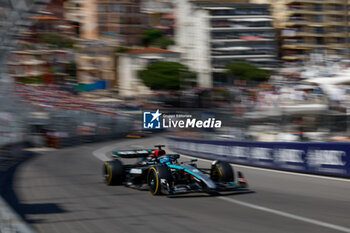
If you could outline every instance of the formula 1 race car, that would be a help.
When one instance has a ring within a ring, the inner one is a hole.
[[[178,162],[180,154],[168,154],[161,148],[165,145],[156,145],[157,149],[132,150],[124,151],[113,151],[113,160],[105,162],[103,170],[105,181],[107,185],[119,185],[123,184],[130,187],[142,190],[148,190],[154,195],[165,194],[170,195],[195,192],[215,193],[225,191],[245,190],[247,187],[247,182],[242,173],[237,171],[238,178],[235,182],[234,171],[230,164],[226,162],[217,160],[213,162],[210,168],[198,168],[196,163],[198,159],[193,159],[186,162]],[[138,162],[131,164],[123,164],[120,158],[137,158]]]

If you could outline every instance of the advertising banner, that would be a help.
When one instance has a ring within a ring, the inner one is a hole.
[[[77,85],[77,90],[80,91],[93,91],[97,90],[106,89],[107,86],[107,82],[103,80],[101,80],[94,83],[88,84],[81,84]]]
[[[251,142],[239,141],[217,140],[187,139],[175,137],[169,137],[169,141],[170,148],[176,152],[214,160],[217,159],[239,164],[253,166],[308,173],[339,176],[350,177],[350,143],[323,143],[319,142],[301,143],[277,142]]]

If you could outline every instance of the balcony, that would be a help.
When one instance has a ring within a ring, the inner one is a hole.
[[[33,59],[24,59],[26,60],[21,60],[13,61],[6,63],[9,65],[16,66],[16,65],[20,66],[18,65],[36,66],[46,64],[47,62],[41,60]]]
[[[318,33],[311,31],[300,31],[296,32],[291,30],[290,29],[288,33],[282,31],[281,36],[286,38],[297,37],[346,37],[347,35],[347,33],[345,32],[328,32]]]
[[[333,49],[338,50],[345,49],[347,48],[347,44],[345,42],[343,43],[333,43],[327,44],[327,48],[329,49]]]
[[[238,42],[236,43],[247,42],[255,41],[262,42],[267,42],[274,41],[274,38],[254,37],[256,38],[255,40],[239,39],[232,39],[228,38],[222,39],[211,39],[210,41],[211,43],[215,43],[232,42]]]
[[[244,26],[241,26],[237,27],[218,27],[212,28],[214,27],[209,28],[209,30],[214,31],[245,31],[249,30],[254,31],[261,30],[265,31],[266,30],[274,30],[274,28],[272,27],[250,27]]]
[[[291,61],[304,60],[308,59],[310,57],[307,55],[297,54],[294,54],[290,55],[282,56],[282,59],[285,60]]]
[[[315,43],[290,43],[282,45],[283,50],[284,49],[301,50],[309,50],[313,48],[324,48],[327,46],[325,45],[319,45]]]
[[[308,15],[346,15],[348,11],[344,10],[334,10],[334,8],[325,8],[319,11],[318,11],[313,8],[304,8],[300,9],[296,8],[290,8],[285,12],[289,15],[297,14]]]
[[[288,20],[285,24],[285,26],[289,26],[300,25],[309,25],[310,23],[310,21],[305,19],[306,20]]]
[[[206,16],[206,18],[213,19],[245,19],[249,18],[266,17],[270,17],[270,15],[268,14],[258,14],[256,15],[212,15]]]
[[[317,44],[316,42],[314,43],[290,43],[282,45],[282,49],[302,50],[307,50],[319,48],[336,49],[336,50],[340,49],[344,49],[347,47],[346,44],[347,43],[333,43]]]
[[[344,0],[284,0],[285,4],[298,3],[302,3],[302,4],[306,3],[315,4],[344,4]]]
[[[275,58],[276,56],[277,55],[265,54],[253,54],[249,55],[243,54],[239,54],[241,55],[228,55],[218,56],[220,55],[215,56],[211,56],[212,59],[240,59],[245,58],[243,59],[254,58]]]
[[[297,26],[301,26],[318,27],[323,27],[340,26],[345,26],[346,24],[346,22],[344,21],[326,21],[325,19],[325,22],[316,22],[312,20],[308,21],[307,20],[303,21],[289,21],[285,23],[285,26],[290,27]]]

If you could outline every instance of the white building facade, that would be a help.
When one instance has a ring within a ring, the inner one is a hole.
[[[269,5],[265,4],[249,4],[245,3],[241,4],[223,3],[177,0],[176,5],[177,9],[176,22],[176,41],[183,63],[189,66],[191,70],[197,72],[198,76],[197,80],[198,86],[209,88],[215,86],[231,84],[232,80],[228,80],[224,75],[226,64],[234,62],[248,62],[263,68],[270,69],[275,68],[277,61],[277,48],[275,31],[272,25],[272,18],[269,11]]]
[[[117,87],[119,91],[119,95],[125,97],[138,96],[142,96],[150,94],[151,92],[149,88],[145,86],[141,79],[138,78],[138,72],[146,68],[149,63],[160,61],[179,62],[180,58],[179,53],[167,50],[156,48],[146,48],[142,49],[132,49],[126,52],[118,54],[117,63],[116,65],[117,69]]]

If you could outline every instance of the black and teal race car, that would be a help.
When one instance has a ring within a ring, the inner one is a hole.
[[[247,181],[241,172],[237,172],[237,179],[235,179],[235,174],[233,168],[229,163],[222,161],[213,161],[210,168],[197,168],[197,158],[186,162],[179,162],[180,154],[168,154],[161,148],[165,145],[156,145],[156,149],[131,150],[123,151],[114,151],[112,160],[104,163],[103,173],[105,181],[107,185],[123,185],[142,190],[148,190],[154,195],[164,194],[171,195],[195,192],[205,192],[211,194],[226,191],[243,191],[247,190]],[[136,159],[136,162],[129,164],[123,164],[122,159]]]

